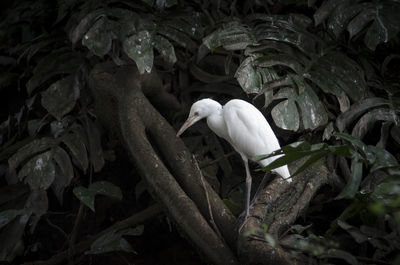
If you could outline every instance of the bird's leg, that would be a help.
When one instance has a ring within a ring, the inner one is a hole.
[[[253,198],[250,203],[250,208],[254,204],[259,194],[265,185],[266,181],[268,178],[268,176],[270,176],[269,172],[266,172],[263,177],[263,178],[258,187],[255,194],[254,194]]]
[[[245,166],[246,174],[246,199],[245,204],[246,202],[245,209],[245,222],[249,216],[250,201],[251,191],[252,178],[250,172],[247,158],[244,162]]]
[[[245,201],[245,205],[244,218],[243,216],[243,212],[238,218],[238,222],[239,228],[238,230],[240,234],[240,232],[247,220],[249,216],[250,202],[251,187],[252,179],[249,168],[248,161],[248,160],[242,157],[245,165],[246,175],[246,179],[245,184],[246,182]]]

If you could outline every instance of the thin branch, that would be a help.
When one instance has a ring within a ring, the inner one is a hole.
[[[193,160],[195,163],[195,165],[199,172],[200,178],[202,183],[206,198],[207,201],[210,218],[210,220],[209,220],[214,230],[220,238],[224,241],[224,239],[219,230],[214,220],[212,211],[211,206],[210,200],[208,194],[206,186],[205,187],[204,177],[202,173],[196,160],[194,155],[192,155],[193,159]]]

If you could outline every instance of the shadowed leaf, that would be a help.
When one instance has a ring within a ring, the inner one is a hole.
[[[81,65],[82,59],[79,53],[75,52],[66,51],[64,48],[59,50],[55,51],[43,58],[34,69],[33,76],[29,80],[26,85],[28,94],[30,94],[39,86],[52,77],[58,74],[70,74],[75,72],[77,68]]]
[[[81,168],[85,173],[88,167],[88,160],[87,151],[84,143],[85,139],[82,139],[78,133],[69,133],[63,137],[63,141],[66,145],[72,154],[75,159],[75,161]]]
[[[271,113],[275,123],[277,126],[283,129],[296,131],[299,129],[300,119],[298,111],[294,100],[289,99],[284,101],[283,101],[278,104],[272,109]]]
[[[83,36],[82,41],[82,45],[86,46],[90,50],[97,56],[103,56],[108,53],[111,49],[112,42],[112,38],[110,30],[111,30],[111,22],[104,17],[99,18],[87,33]]]
[[[110,182],[104,181],[93,182],[89,187],[90,188],[81,187],[77,187],[72,190],[74,194],[79,200],[93,211],[95,211],[94,203],[95,197],[98,194],[107,196],[118,200],[122,199],[122,193],[119,187],[114,185]]]
[[[177,60],[175,53],[175,50],[173,46],[168,40],[164,38],[159,35],[155,35],[154,37],[153,35],[153,45],[154,47],[159,53],[165,62],[172,66]]]
[[[138,68],[140,73],[142,74],[146,72],[149,73],[151,72],[153,65],[153,56],[154,58],[153,52],[152,39],[151,35],[148,31],[144,30],[125,39],[123,43],[123,47],[125,52],[130,58],[136,62]]]
[[[58,120],[61,120],[64,115],[68,113],[74,108],[76,101],[80,94],[77,94],[77,90],[74,86],[75,84],[74,79],[72,75],[57,81],[50,86],[46,91],[42,92],[42,98],[41,102],[43,107]]]
[[[18,177],[21,181],[24,177],[26,183],[28,183],[31,189],[34,190],[38,189],[47,190],[55,179],[55,166],[51,159],[52,159],[52,154],[51,150],[46,152],[38,155],[33,158],[26,163],[21,169],[18,174]]]
[[[90,250],[85,252],[85,254],[97,254],[110,252],[117,251],[122,251],[136,253],[128,242],[122,236],[126,235],[129,236],[140,236],[143,232],[145,226],[139,226],[133,229],[132,228],[119,231],[114,230],[110,232],[105,234],[97,239],[96,241],[92,243]]]
[[[373,108],[389,104],[389,101],[385,99],[381,98],[373,97],[375,98],[368,98],[361,101],[359,101],[352,105],[349,110],[341,114],[337,117],[336,124],[336,125],[341,133],[342,132],[354,121],[360,116],[368,110],[372,109]]]

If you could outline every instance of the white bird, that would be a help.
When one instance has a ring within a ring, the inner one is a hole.
[[[280,147],[278,140],[264,116],[258,109],[248,102],[238,99],[231,100],[223,106],[219,103],[211,99],[206,98],[198,101],[192,105],[188,118],[177,133],[177,138],[188,128],[201,119],[206,118],[209,128],[220,137],[228,141],[239,154],[244,162],[246,173],[246,189],[245,222],[249,215],[251,186],[252,180],[248,164],[248,160],[256,156],[268,154],[281,148]],[[289,182],[291,181],[290,174],[287,165],[271,170],[278,174]],[[257,162],[263,167],[268,165],[280,156],[275,156]]]

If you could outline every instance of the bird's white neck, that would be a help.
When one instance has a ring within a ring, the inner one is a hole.
[[[222,107],[213,112],[208,116],[207,117],[207,123],[210,129],[216,134],[220,137],[225,138],[223,139],[229,140],[229,138],[227,135],[227,130],[226,126],[222,113]]]

